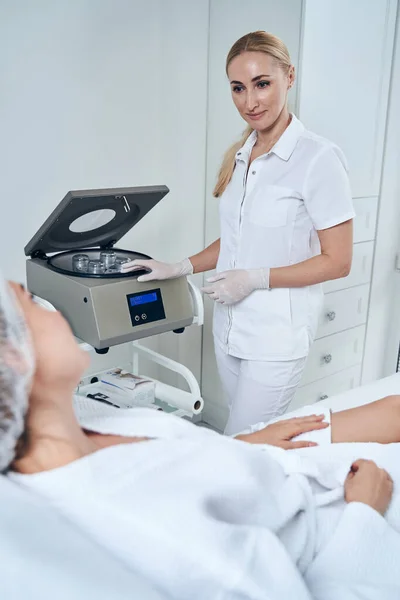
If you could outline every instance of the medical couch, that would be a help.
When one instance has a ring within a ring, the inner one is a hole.
[[[83,535],[70,523],[61,517],[35,495],[24,490],[4,476],[0,476],[0,574],[1,598],[5,600],[72,600],[126,600],[136,598],[143,600],[159,600],[166,596],[160,596],[151,586],[151,582],[144,581],[140,576],[126,569],[116,559]],[[331,408],[334,412],[362,405],[391,394],[400,394],[400,373],[322,401],[317,405]]]

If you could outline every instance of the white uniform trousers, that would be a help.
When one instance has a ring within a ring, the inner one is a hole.
[[[259,422],[267,422],[282,415],[287,409],[299,385],[306,361],[306,357],[293,360],[281,361],[268,361],[246,360],[228,355],[215,339],[215,350],[217,365],[223,389],[229,407],[229,415],[224,434],[229,435],[234,435]]]

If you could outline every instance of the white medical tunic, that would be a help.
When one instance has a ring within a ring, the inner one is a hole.
[[[300,121],[293,114],[291,122],[271,151],[248,164],[257,135],[254,131],[236,155],[236,166],[231,180],[220,200],[221,244],[217,272],[235,269],[269,268],[289,266],[306,260],[321,253],[317,231],[329,228],[351,219],[355,216],[344,154],[331,142],[306,130]],[[290,360],[306,356],[315,334],[322,303],[322,290],[320,284],[301,288],[284,288],[256,291],[236,305],[226,306],[216,303],[214,315],[214,335],[219,344],[230,355],[249,360]]]

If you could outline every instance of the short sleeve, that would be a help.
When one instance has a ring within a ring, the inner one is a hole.
[[[329,228],[354,218],[355,214],[345,158],[340,149],[332,145],[321,151],[310,164],[305,180],[303,195],[306,208],[316,230],[321,230]]]

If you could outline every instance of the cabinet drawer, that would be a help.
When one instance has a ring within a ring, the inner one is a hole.
[[[324,308],[322,312],[316,337],[316,339],[329,335],[366,323],[369,294],[369,284],[365,284],[324,295]]]
[[[293,400],[289,407],[289,410],[294,410],[303,406],[321,401],[338,394],[359,386],[361,378],[361,365],[357,365],[330,376],[324,378],[315,382],[299,387]]]
[[[301,383],[304,385],[323,378],[343,370],[347,368],[361,363],[363,351],[365,332],[365,325],[316,340],[312,346],[307,361]]]
[[[378,206],[378,197],[373,197],[371,198],[358,198],[353,200],[356,216],[354,220],[354,228],[353,235],[354,243],[362,242],[372,240],[375,238]]]
[[[332,281],[324,282],[323,287],[324,293],[328,293],[367,283],[370,281],[371,275],[373,256],[374,242],[362,242],[364,243],[355,244],[353,248],[353,256],[352,265],[350,273],[347,277]]]

